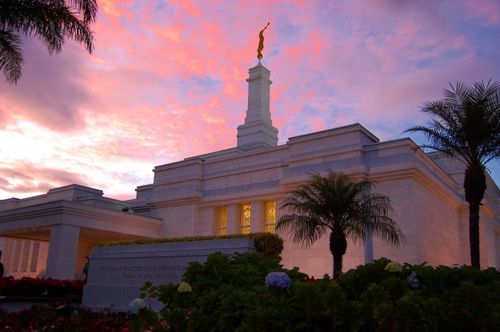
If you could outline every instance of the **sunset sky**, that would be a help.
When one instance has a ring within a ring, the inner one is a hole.
[[[67,40],[60,55],[49,55],[44,45],[34,38],[23,38],[25,60],[21,82],[10,86],[0,75],[0,199],[25,197],[46,192],[50,188],[75,183],[102,189],[107,197],[135,198],[135,187],[153,182],[153,166],[181,160],[186,157],[236,146],[236,127],[243,123],[247,104],[247,71],[257,63],[256,54],[259,30],[271,23],[265,33],[264,64],[271,72],[271,108],[273,123],[279,130],[279,144],[285,144],[288,137],[359,122],[383,140],[406,137],[405,129],[417,124],[426,124],[430,119],[418,111],[423,102],[440,98],[450,82],[500,81],[500,0],[422,0],[268,1],[103,0],[99,3],[99,14],[95,25],[95,52],[89,55],[82,46]],[[488,165],[490,174],[500,185],[500,161]],[[425,142],[421,136],[410,135],[418,143]]]

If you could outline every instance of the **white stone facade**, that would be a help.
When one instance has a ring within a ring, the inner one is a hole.
[[[0,201],[0,233],[3,237],[0,243],[0,248],[3,252],[2,260],[6,268],[5,275],[11,275],[15,277],[28,276],[42,276],[63,279],[72,279],[81,277],[83,266],[92,247],[100,243],[109,241],[142,238],[153,238],[158,236],[161,220],[121,211],[127,207],[127,203],[103,197],[102,191],[78,185],[70,185],[64,187],[52,189],[46,194],[24,199],[11,199]],[[32,269],[22,262],[18,262],[23,256],[27,256],[31,266],[35,266],[33,262],[33,248],[39,245],[36,268]]]
[[[373,258],[385,257],[402,262],[438,265],[469,264],[468,207],[463,197],[463,166],[457,161],[422,152],[410,138],[382,142],[360,124],[356,124],[289,138],[286,144],[277,146],[277,129],[272,126],[269,104],[270,88],[270,71],[260,64],[249,71],[249,85],[248,108],[245,122],[237,131],[238,142],[237,147],[154,167],[154,183],[138,187],[136,200],[124,202],[104,198],[101,191],[76,185],[54,189],[41,197],[0,201],[0,235],[45,241],[49,241],[46,275],[62,278],[77,276],[91,247],[97,243],[107,240],[143,237],[172,237],[217,234],[218,211],[223,206],[227,222],[226,233],[232,234],[241,232],[241,206],[250,204],[249,228],[251,232],[265,231],[266,202],[276,202],[276,219],[286,212],[279,208],[288,191],[309,178],[311,172],[342,171],[356,180],[366,176],[377,182],[374,190],[391,198],[395,217],[406,238],[400,247],[395,248],[374,237],[369,245],[362,243],[349,243],[344,260],[344,269],[352,268]],[[481,265],[500,268],[500,191],[489,176],[488,187],[481,211]],[[328,235],[321,239],[310,248],[305,248],[289,239],[288,234],[281,234],[285,240],[283,262],[287,267],[299,266],[303,272],[319,277],[332,271],[332,258],[328,248]],[[131,211],[122,213],[122,207],[130,207]]]

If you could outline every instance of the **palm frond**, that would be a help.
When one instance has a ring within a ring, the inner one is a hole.
[[[73,6],[77,8],[78,12],[81,12],[83,16],[83,22],[86,24],[93,22],[94,22],[96,17],[98,8],[97,1],[95,0],[70,0],[69,3]]]
[[[394,244],[399,244],[402,234],[397,225],[390,217],[391,208],[389,199],[382,195],[370,193],[373,183],[368,178],[356,183],[351,181],[349,177],[339,172],[330,171],[324,176],[317,173],[312,174],[309,181],[288,193],[288,197],[283,203],[281,207],[287,209],[291,213],[283,215],[277,225],[277,229],[289,228],[292,232],[294,241],[310,245],[329,230],[342,233],[345,237],[364,240],[367,230],[372,230]]]
[[[308,247],[310,246],[324,234],[327,229],[327,227],[316,219],[312,217],[307,215],[293,214],[287,214],[289,215],[282,216],[278,222],[276,228],[280,230],[288,229],[291,233],[294,242],[298,242]]]
[[[496,82],[492,83],[490,79],[487,83],[477,81],[471,88],[462,82],[457,82],[454,86],[450,84],[451,88],[444,91],[444,99],[425,103],[421,111],[435,116],[429,126],[418,126],[410,128],[405,132],[422,132],[430,142],[420,147],[429,148],[463,160],[468,166],[478,162],[483,164],[500,157],[500,112],[499,99],[500,83]]]
[[[21,34],[38,37],[45,45],[50,53],[60,52],[66,36],[85,46],[90,54],[93,50],[93,33],[90,29],[89,23],[94,21],[97,13],[97,0],[71,0],[67,2],[63,0],[0,0],[0,30],[4,32],[4,42],[0,51],[4,54],[10,54],[10,60],[22,59],[22,52],[18,38],[14,43],[5,41],[12,40],[11,36],[5,36],[7,32],[17,36]],[[10,68],[6,73],[8,81],[16,83],[21,74],[20,65],[23,61],[13,61],[5,62],[4,58],[3,69]]]
[[[21,75],[21,71],[23,60],[20,37],[11,31],[5,30],[0,30],[0,71],[3,71],[5,75],[8,82],[12,83],[16,83],[19,79]]]

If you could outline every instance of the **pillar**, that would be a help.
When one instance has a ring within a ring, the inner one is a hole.
[[[239,234],[240,232],[240,211],[241,209],[240,204],[230,204],[227,206],[228,220],[228,229],[227,233],[230,234]]]
[[[265,205],[263,201],[251,201],[251,215],[250,232],[252,233],[263,232],[264,228],[265,209]]]
[[[51,226],[49,246],[46,271],[45,276],[50,278],[61,279],[74,279],[76,275],[77,254],[78,248],[80,228],[76,226],[61,224]]]

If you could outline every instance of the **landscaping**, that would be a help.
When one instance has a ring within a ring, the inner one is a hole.
[[[96,313],[89,310],[81,309],[77,310],[71,307],[62,307],[51,305],[41,305],[20,312],[10,313],[0,310],[0,331],[5,332],[27,332],[42,331],[65,332],[69,331],[74,332],[86,332],[90,331],[103,332],[123,332],[130,331],[128,321],[128,317],[127,313],[113,312],[108,311]]]
[[[63,299],[67,301],[81,302],[83,287],[86,281],[80,280],[59,280],[49,278],[45,279],[24,277],[20,279],[15,279],[12,277],[6,277],[4,278],[0,278],[0,296],[19,299],[33,298],[40,299],[52,299],[56,298]]]
[[[343,274],[336,280],[325,278],[318,280],[311,279],[297,270],[282,269],[277,259],[266,258],[258,254],[242,254],[231,258],[213,253],[205,264],[193,263],[183,277],[191,291],[182,291],[178,285],[165,285],[157,287],[148,284],[143,289],[143,308],[139,308],[139,314],[130,321],[135,330],[147,327],[157,330],[176,331],[496,331],[500,324],[500,272],[490,269],[482,271],[469,267],[431,267],[424,265],[397,264],[384,258]],[[157,297],[165,306],[157,316],[147,309],[149,297]]]
[[[481,270],[470,267],[455,267],[400,264],[383,258],[341,274],[335,281],[326,276],[321,279],[310,278],[296,269],[285,269],[281,266],[279,257],[267,257],[260,253],[246,253],[229,257],[216,253],[209,256],[206,264],[191,263],[180,285],[153,285],[147,282],[136,299],[131,299],[129,313],[110,312],[93,312],[57,303],[39,306],[17,313],[0,312],[0,328],[5,331],[242,331],[496,331],[500,323],[500,273],[494,269]],[[165,306],[158,314],[149,309],[152,300],[158,300]],[[20,291],[26,283],[26,279],[12,284]],[[45,286],[31,286],[35,289],[51,291]],[[14,281],[4,277],[2,285]],[[42,285],[41,280],[32,284]],[[58,284],[52,280],[46,284]],[[4,294],[11,292],[1,288]]]

